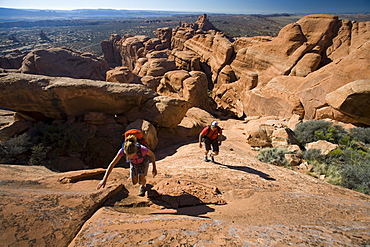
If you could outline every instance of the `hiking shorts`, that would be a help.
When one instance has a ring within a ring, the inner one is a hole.
[[[203,139],[205,146],[206,151],[208,151],[212,149],[213,152],[217,152],[218,154],[219,150],[219,145],[218,140],[216,140],[212,141],[211,139],[207,138],[203,138]]]
[[[130,162],[130,177],[133,178],[140,176],[147,176],[149,165],[150,162],[149,161],[148,156],[146,156],[143,162],[144,163],[138,164],[132,164],[134,163]]]

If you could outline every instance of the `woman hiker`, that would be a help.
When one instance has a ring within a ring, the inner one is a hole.
[[[214,156],[217,156],[219,153],[219,146],[221,145],[222,141],[222,129],[218,126],[218,122],[217,121],[213,121],[210,126],[205,127],[199,135],[199,147],[202,148],[202,141],[204,141],[205,147],[205,154],[204,161],[208,162],[208,154],[212,147],[212,151],[213,151],[210,155],[211,160],[214,164]]]
[[[156,163],[156,159],[154,153],[146,147],[138,143],[137,138],[133,135],[131,135],[126,138],[125,142],[124,147],[119,150],[117,154],[108,167],[102,180],[98,183],[97,189],[104,188],[106,184],[108,178],[114,167],[118,162],[125,154],[127,160],[130,164],[130,176],[134,185],[140,183],[139,196],[144,196],[146,191],[146,177],[148,172],[149,164],[150,163],[148,157],[149,157],[153,167],[151,172],[154,178],[157,174]]]

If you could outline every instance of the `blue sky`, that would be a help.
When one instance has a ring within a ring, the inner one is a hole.
[[[100,0],[98,1],[92,0],[12,0],[0,0],[0,7],[15,8],[50,9],[66,10],[86,8],[93,9],[101,8],[108,9],[149,10],[189,11],[238,14],[255,14],[278,13],[335,13],[358,12],[370,12],[370,0],[184,0],[180,1],[174,0]]]

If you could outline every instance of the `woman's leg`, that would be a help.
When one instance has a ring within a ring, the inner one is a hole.
[[[146,176],[140,175],[139,176],[138,181],[139,179],[139,184],[143,187],[147,186],[146,185]]]
[[[134,166],[130,161],[130,176],[132,180],[133,185],[136,185],[138,183],[139,179],[137,168],[136,170]]]
[[[135,177],[131,177],[133,185],[136,185],[138,183],[139,179],[137,176]]]

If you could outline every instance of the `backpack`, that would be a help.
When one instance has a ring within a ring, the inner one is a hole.
[[[131,135],[134,135],[137,139],[138,143],[145,146],[147,145],[146,139],[143,136],[143,135],[142,131],[141,131],[137,129],[131,129],[127,131],[123,134],[124,138],[126,140],[127,137]],[[124,141],[122,144],[122,148],[124,148],[124,145],[125,141]]]
[[[207,128],[207,133],[203,136],[209,138],[208,136],[211,130],[211,125],[208,125]],[[219,134],[220,133],[220,129],[221,129],[218,125],[217,128],[216,133]]]
[[[141,149],[141,147],[140,143],[136,143],[135,146],[136,144],[137,150],[136,154],[138,155],[139,159],[142,159],[143,157]]]

